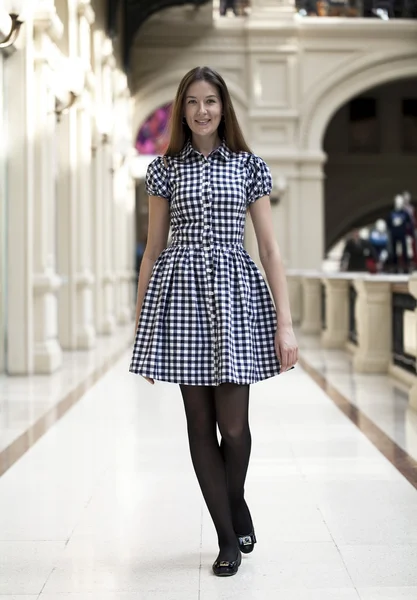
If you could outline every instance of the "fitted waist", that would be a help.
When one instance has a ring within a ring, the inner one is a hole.
[[[209,249],[218,247],[223,248],[239,249],[243,249],[244,247],[242,242],[192,242],[176,241],[172,241],[168,246],[177,247],[187,247],[195,249],[201,248],[202,249]]]

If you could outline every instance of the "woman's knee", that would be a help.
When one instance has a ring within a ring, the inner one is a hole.
[[[224,443],[230,446],[239,445],[243,441],[247,441],[250,436],[250,431],[248,422],[228,423],[223,423],[219,422],[218,424],[220,433]]]

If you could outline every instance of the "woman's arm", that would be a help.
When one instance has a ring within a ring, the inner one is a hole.
[[[273,229],[273,220],[269,197],[265,196],[250,205],[250,213],[257,239],[260,259],[269,284],[276,308],[278,326],[276,340],[276,345],[283,371],[289,369],[298,361],[298,350],[296,341],[293,331],[287,284],[284,267],[279,248]]]
[[[138,283],[136,309],[135,332],[138,326],[142,305],[151,276],[153,267],[155,262],[163,250],[166,248],[169,230],[170,221],[169,204],[167,199],[157,196],[149,196],[149,213],[147,242],[141,264]]]

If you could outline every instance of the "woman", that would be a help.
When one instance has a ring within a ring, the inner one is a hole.
[[[186,74],[179,86],[172,112],[170,142],[165,156],[156,158],[148,168],[146,183],[149,200],[149,219],[148,240],[142,261],[137,293],[136,337],[130,371],[140,374],[153,384],[155,379],[179,384],[185,407],[191,456],[199,483],[218,535],[219,554],[213,565],[213,572],[219,576],[235,575],[241,562],[241,552],[250,553],[256,541],[251,515],[244,498],[244,487],[251,447],[248,413],[250,384],[276,375],[293,367],[297,360],[298,349],[292,327],[285,275],[273,228],[269,196],[272,185],[269,169],[261,158],[251,153],[242,135],[226,84],[221,76],[210,68],[198,67]],[[257,238],[260,256],[273,296],[274,304],[263,276],[242,246],[247,209],[250,213]],[[166,248],[169,226],[172,232],[170,245]],[[217,425],[222,439],[220,447],[217,438]]]

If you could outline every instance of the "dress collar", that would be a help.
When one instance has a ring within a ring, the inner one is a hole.
[[[220,145],[216,149],[211,152],[209,156],[215,155],[215,154],[219,153],[226,162],[231,156],[231,151],[227,146],[224,138]],[[184,147],[179,155],[180,159],[183,160],[187,159],[192,153],[201,154],[197,151],[193,147],[190,139],[188,139]]]

